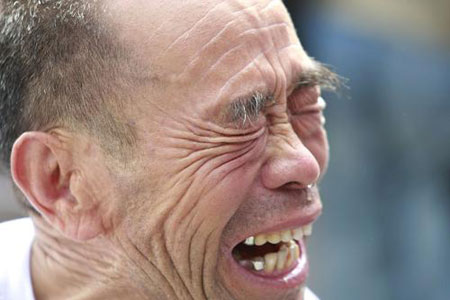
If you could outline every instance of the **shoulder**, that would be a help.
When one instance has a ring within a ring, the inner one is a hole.
[[[17,219],[4,222],[0,223],[0,235],[7,235],[12,233],[12,231],[23,231],[30,232],[34,233],[34,229],[33,224],[30,218],[20,218],[22,219]]]
[[[34,238],[34,226],[30,218],[25,218],[6,222],[0,224],[0,253],[0,299],[20,299],[33,299],[29,296],[31,289],[31,283],[29,269],[29,262],[31,245]]]
[[[1,223],[0,224],[0,244],[2,245],[0,248],[0,276],[3,275],[7,268],[12,266],[15,262],[22,261],[28,258],[30,250],[31,244],[34,238],[34,227],[30,218],[23,218]]]
[[[34,237],[34,227],[32,222],[30,218],[24,218],[22,219],[18,219],[6,222],[0,223],[0,241],[2,245],[0,248],[0,260],[4,259],[4,254],[13,254],[17,252],[21,247],[29,247],[31,242]]]
[[[304,296],[304,300],[319,300],[319,298],[308,288],[306,288],[305,291]]]

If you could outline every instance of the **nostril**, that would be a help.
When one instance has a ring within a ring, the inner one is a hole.
[[[303,189],[307,187],[307,186],[304,185],[297,182],[291,181],[293,182],[289,182],[285,184],[285,188],[290,189]]]
[[[286,183],[284,187],[288,189],[303,189],[309,191],[315,187],[317,185],[315,184],[307,184],[307,185],[292,181],[293,182],[290,182]]]

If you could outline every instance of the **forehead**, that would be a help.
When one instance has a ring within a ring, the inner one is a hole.
[[[288,13],[280,0],[239,0],[155,1],[133,0],[135,1],[116,1],[111,4],[112,18],[118,29],[118,37],[125,44],[130,46],[134,54],[148,66],[149,72],[156,72],[161,79],[169,83],[175,83],[186,92],[193,90],[198,94],[202,92],[220,98],[233,98],[254,90],[276,90],[280,82],[287,82],[304,68],[312,63],[303,50],[300,44]]]

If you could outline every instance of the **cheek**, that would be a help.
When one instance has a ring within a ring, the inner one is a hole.
[[[188,155],[173,157],[177,150],[173,147],[165,151],[157,151],[162,154],[156,158],[152,158],[147,174],[139,183],[140,194],[130,200],[135,204],[131,207],[127,204],[128,210],[133,209],[136,215],[140,216],[144,223],[143,227],[148,228],[147,232],[154,232],[164,228],[167,239],[171,239],[168,243],[174,248],[182,240],[189,239],[193,234],[206,235],[225,226],[228,220],[239,206],[248,188],[252,183],[256,175],[258,167],[258,158],[264,147],[265,138],[262,136],[252,141],[239,144],[225,143],[218,145],[208,144],[211,148],[203,149],[196,149]]]
[[[247,146],[233,153],[226,153],[208,160],[201,169],[196,172],[195,176],[202,185],[193,188],[201,188],[202,194],[198,194],[197,202],[198,200],[200,210],[211,213],[219,212],[222,214],[216,216],[222,218],[226,223],[233,214],[235,210],[239,207],[249,187],[253,182],[259,169],[258,161],[264,150],[266,136],[257,139]]]

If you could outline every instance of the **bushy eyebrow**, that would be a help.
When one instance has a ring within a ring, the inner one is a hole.
[[[297,80],[294,83],[295,89],[299,89],[307,87],[318,86],[323,90],[325,90],[333,92],[337,92],[343,85],[342,78],[323,64],[314,60],[313,61],[314,67],[306,70],[299,75]]]
[[[247,96],[238,98],[229,104],[227,111],[227,119],[237,126],[240,127],[253,120],[257,119],[259,115],[268,105],[274,101],[274,95],[269,94],[258,91],[256,91]],[[297,91],[308,87],[319,86],[323,89],[334,92],[338,91],[342,84],[341,77],[332,71],[327,67],[321,63],[313,60],[313,67],[304,71],[300,74],[299,74],[291,85],[294,91]]]
[[[230,113],[228,113],[230,121],[234,123],[239,126],[242,126],[249,122],[256,119],[259,115],[269,103],[273,102],[274,97],[257,91],[250,95],[250,96],[239,98],[232,102],[228,109]]]

